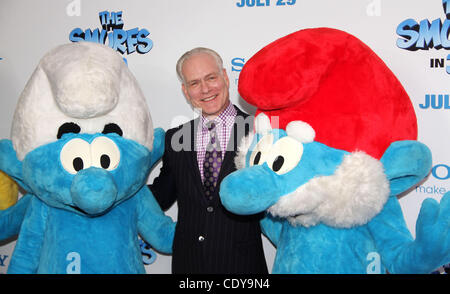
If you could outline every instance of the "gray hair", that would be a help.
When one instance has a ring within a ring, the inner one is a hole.
[[[223,69],[223,61],[219,54],[213,50],[208,48],[202,47],[198,47],[184,53],[179,59],[177,62],[176,67],[176,71],[179,78],[182,83],[184,83],[185,82],[184,77],[182,73],[182,67],[185,61],[195,54],[205,53],[211,55],[215,60],[219,70]]]

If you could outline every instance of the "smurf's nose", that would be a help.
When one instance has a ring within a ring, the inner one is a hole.
[[[114,204],[117,196],[117,188],[112,177],[109,172],[101,168],[91,167],[90,168],[81,170],[75,176],[71,186],[71,190],[72,200],[76,208],[89,215],[95,215],[102,214]]]

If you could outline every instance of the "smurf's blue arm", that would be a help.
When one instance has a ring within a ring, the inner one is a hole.
[[[152,247],[161,252],[170,254],[172,251],[172,247],[176,223],[168,216],[164,214],[148,187],[144,186],[135,197],[138,197],[138,232]]]
[[[5,210],[0,210],[0,240],[3,240],[19,234],[20,229],[27,209],[31,201],[32,195],[26,194],[18,200],[18,202],[14,205]]]
[[[277,246],[281,233],[282,227],[282,223],[280,219],[274,217],[268,213],[266,213],[266,215],[260,222],[261,228],[264,235],[272,242],[274,246]]]
[[[37,273],[40,257],[41,247],[42,247],[48,212],[48,207],[36,197],[32,197],[24,218],[18,239],[16,243],[15,247],[8,270],[8,273],[13,274],[32,274]]]
[[[0,170],[4,171],[7,174],[12,178],[26,191],[30,192],[29,187],[23,182],[22,169],[22,162],[18,159],[12,143],[11,140],[6,139],[2,139],[0,142]]]
[[[416,141],[405,140],[392,143],[385,152],[380,160],[383,164],[386,175],[390,182],[391,195],[382,211],[369,222],[368,226],[373,236],[384,264],[390,273],[429,273],[440,266],[450,262],[450,239],[449,235],[450,219],[450,193],[446,194],[439,203],[433,199],[426,199],[422,204],[416,225],[416,240],[412,237],[405,223],[401,208],[395,195],[399,194],[414,186],[428,174],[431,168],[432,162],[431,152],[426,145]]]
[[[426,199],[422,205],[416,225],[416,239],[414,240],[405,224],[401,208],[396,197],[391,196],[380,214],[375,217],[368,225],[373,236],[378,250],[381,256],[382,262],[390,273],[429,273],[440,266],[450,262],[450,238],[448,229],[450,224],[450,193],[447,193],[442,199],[440,204],[432,199]]]
[[[152,168],[154,164],[163,156],[165,145],[165,133],[163,129],[161,128],[155,128],[154,131],[153,150],[152,148],[150,165]]]

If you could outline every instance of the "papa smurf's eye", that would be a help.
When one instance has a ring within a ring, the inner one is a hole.
[[[116,169],[120,161],[120,153],[119,149],[112,139],[105,137],[96,137],[91,144],[92,165],[96,167],[102,168],[110,171]]]
[[[253,164],[256,165],[258,165],[261,159],[261,151],[258,151],[255,156],[253,160]]]
[[[60,153],[60,161],[64,169],[71,174],[75,174],[79,171],[83,169],[87,168],[91,166],[91,162],[90,147],[89,143],[79,138],[75,138],[67,142],[63,147]]]
[[[284,137],[276,142],[272,147],[269,154],[267,156],[267,163],[270,168],[276,173],[281,175],[286,173],[290,171],[298,165],[302,156],[303,152],[303,145],[298,141],[290,137]]]
[[[274,137],[273,134],[268,134],[261,138],[261,139],[256,145],[250,157],[250,163],[249,161],[250,166],[263,164],[266,160],[266,158],[272,146],[273,141]]]
[[[284,163],[284,157],[280,155],[276,157],[272,165],[272,170],[276,172],[277,172],[283,167]]]

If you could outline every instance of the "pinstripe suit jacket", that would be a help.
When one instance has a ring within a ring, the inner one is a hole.
[[[241,216],[230,213],[222,206],[217,189],[211,199],[207,199],[203,190],[195,149],[195,140],[199,118],[176,128],[167,131],[165,141],[165,147],[160,174],[154,181],[150,188],[163,210],[168,209],[176,200],[178,205],[178,218],[173,246],[172,273],[201,273],[205,274],[214,273],[239,273],[262,274],[268,273],[262,245],[261,234],[259,222],[263,215]],[[218,186],[224,177],[235,170],[234,159],[240,139],[247,134],[252,126],[252,122],[242,130],[242,124],[236,124],[238,119],[244,119],[249,116],[236,107],[237,115],[219,175]]]

